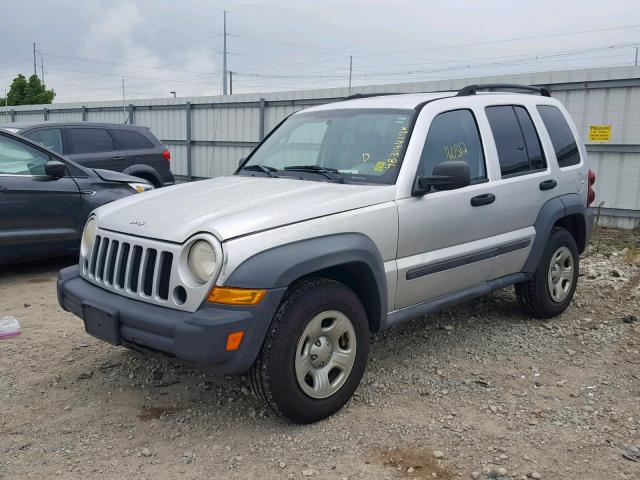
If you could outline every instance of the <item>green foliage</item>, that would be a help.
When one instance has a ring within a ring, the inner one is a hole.
[[[27,81],[25,75],[19,74],[13,81],[7,96],[6,101],[9,106],[18,105],[50,104],[55,96],[54,89],[47,90],[46,87],[36,75],[32,75]],[[0,106],[5,106],[5,98],[0,98]]]

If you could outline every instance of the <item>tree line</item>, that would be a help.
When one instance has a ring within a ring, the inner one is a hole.
[[[46,86],[37,75],[31,75],[28,80],[24,75],[20,74],[11,82],[10,90],[5,98],[0,97],[0,107],[6,106],[45,104],[51,104],[56,94],[53,89],[47,89]]]

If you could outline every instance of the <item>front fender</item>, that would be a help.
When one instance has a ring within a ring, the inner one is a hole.
[[[376,323],[383,321],[387,313],[387,287],[383,260],[377,247],[369,237],[359,233],[342,233],[302,240],[275,247],[261,252],[247,259],[232,272],[225,283],[226,285],[243,288],[263,288],[267,289],[288,287],[299,278],[312,275],[313,273],[346,264],[357,264],[365,267],[374,280],[377,299],[363,299],[363,303],[372,300],[376,306]]]

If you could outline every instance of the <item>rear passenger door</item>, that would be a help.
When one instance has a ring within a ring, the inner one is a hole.
[[[128,166],[139,164],[144,164],[152,166],[157,170],[162,163],[166,162],[162,156],[161,149],[157,147],[148,139],[143,134],[131,129],[127,129],[111,128],[110,131],[116,143],[116,146],[127,153],[128,159]]]
[[[109,132],[106,128],[96,127],[72,126],[74,127],[67,127],[66,130],[70,153],[70,159],[87,167],[121,171],[127,167],[127,155],[126,151],[116,148],[114,141]]]
[[[499,232],[509,234],[511,248],[497,256],[489,279],[498,278],[521,270],[529,253],[535,234],[534,224],[543,204],[557,194],[557,182],[548,163],[538,132],[541,126],[537,112],[531,110],[522,105],[494,105],[484,108],[492,133],[492,138],[500,166],[500,180],[498,180],[499,202]]]

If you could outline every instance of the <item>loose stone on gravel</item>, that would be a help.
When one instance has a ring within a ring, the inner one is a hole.
[[[182,456],[182,463],[187,464],[191,464],[193,461],[195,457],[192,451],[185,451]]]

